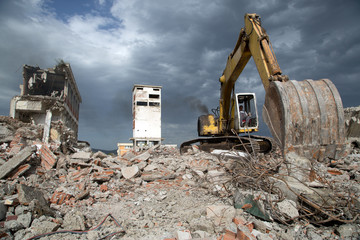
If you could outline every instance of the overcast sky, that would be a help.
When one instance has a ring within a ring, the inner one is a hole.
[[[53,67],[59,59],[70,63],[83,100],[80,106],[79,139],[88,141],[93,148],[116,149],[117,142],[128,142],[132,134],[131,93],[134,84],[162,85],[162,135],[167,143],[179,144],[183,141],[197,137],[197,117],[202,114],[201,109],[205,106],[210,110],[218,106],[220,84],[218,80],[225,66],[227,57],[234,47],[240,30],[244,26],[244,13],[256,13],[261,16],[263,25],[270,37],[278,61],[283,73],[296,80],[330,78],[340,92],[344,107],[358,106],[360,97],[360,0],[307,0],[301,1],[273,0],[97,0],[0,0],[0,81],[0,115],[9,115],[9,104],[12,97],[20,94],[19,86],[22,82],[22,68],[24,64],[46,68]],[[263,103],[265,92],[253,61],[251,60],[236,83],[236,92],[256,92],[260,110]],[[260,134],[268,134],[266,125],[262,124]]]

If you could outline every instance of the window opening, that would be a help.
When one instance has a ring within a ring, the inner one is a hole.
[[[149,98],[159,99],[160,95],[156,94],[149,94]]]
[[[139,101],[135,103],[137,104],[135,105],[140,106],[147,106],[147,102]]]
[[[160,103],[158,102],[149,102],[149,106],[153,106],[158,107],[160,106]]]

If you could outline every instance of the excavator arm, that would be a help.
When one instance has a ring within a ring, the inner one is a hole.
[[[219,105],[219,117],[212,114],[200,116],[198,120],[198,135],[205,138],[196,139],[182,143],[179,151],[184,152],[188,147],[196,142],[200,143],[202,149],[209,149],[214,148],[218,145],[227,146],[232,148],[245,145],[252,146],[255,141],[260,148],[260,152],[266,153],[271,149],[272,143],[265,137],[258,136],[242,137],[241,141],[237,142],[237,134],[251,129],[238,126],[239,113],[235,106],[235,101],[239,101],[234,92],[235,83],[252,56],[255,63],[266,93],[262,112],[263,120],[267,125],[274,139],[281,148],[285,156],[290,152],[295,152],[300,155],[308,158],[321,160],[325,158],[339,159],[346,154],[344,111],[340,96],[334,84],[328,79],[295,81],[289,80],[287,76],[283,75],[272,49],[268,35],[261,25],[260,17],[255,14],[245,14],[245,28],[241,29],[238,40],[234,49],[228,57],[225,69],[219,80],[221,85]],[[250,130],[257,131],[257,127]]]
[[[209,133],[219,136],[231,135],[231,131],[234,127],[234,105],[232,95],[236,81],[252,56],[255,63],[266,93],[263,109],[263,118],[274,138],[285,154],[292,151],[309,158],[321,159],[327,157],[338,159],[344,154],[345,145],[344,140],[344,117],[343,108],[340,96],[334,84],[329,79],[297,81],[293,80],[289,81],[287,76],[283,75],[275,56],[268,36],[262,27],[260,17],[256,14],[245,14],[245,28],[241,29],[238,40],[234,49],[228,57],[225,69],[219,80],[221,84],[219,118],[215,125],[218,129],[213,128]]]
[[[245,14],[245,28],[241,29],[237,42],[233,51],[228,57],[226,65],[222,75],[219,80],[221,84],[220,103],[220,119],[219,132],[224,133],[229,131],[228,126],[234,125],[231,123],[233,114],[230,110],[231,102],[231,95],[235,85],[235,83],[251,57],[253,57],[255,63],[264,87],[267,90],[271,81],[277,80],[278,81],[287,81],[289,77],[281,75],[282,73],[274,53],[271,50],[269,38],[265,31],[261,26],[261,21],[259,16],[255,14]]]

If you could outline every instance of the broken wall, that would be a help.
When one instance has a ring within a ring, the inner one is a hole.
[[[50,121],[61,121],[75,133],[77,137],[79,114],[79,106],[82,100],[71,69],[70,64],[61,62],[53,68],[43,69],[26,65],[23,68],[23,84],[20,86],[21,90],[21,94],[12,98],[10,105],[10,117],[20,120],[27,123],[48,125],[51,123],[46,123],[46,118],[47,112],[51,111],[51,116]]]

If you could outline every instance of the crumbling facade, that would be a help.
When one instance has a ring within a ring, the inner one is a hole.
[[[135,150],[161,144],[161,90],[161,86],[138,85],[134,85],[133,89],[132,100],[133,128],[133,138],[131,138]]]
[[[82,99],[69,63],[61,62],[53,68],[43,69],[36,67],[24,65],[23,70],[23,84],[20,86],[21,94],[12,98],[10,105],[10,117],[20,120],[27,123],[38,124],[44,124],[44,140],[46,143],[50,130],[50,123],[60,121],[67,127],[71,129],[74,133],[75,138],[77,139],[79,115],[79,107]]]

